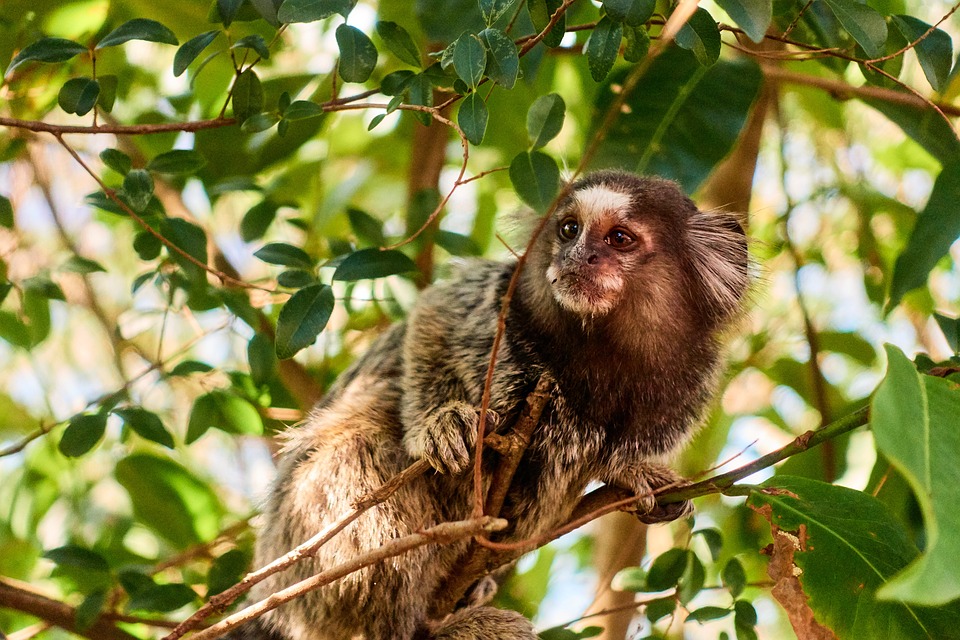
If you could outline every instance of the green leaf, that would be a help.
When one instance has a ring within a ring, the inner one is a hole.
[[[103,556],[89,549],[75,545],[67,545],[52,549],[43,553],[43,557],[53,561],[60,566],[67,566],[101,572],[109,572],[110,568],[108,563]]]
[[[146,167],[148,170],[166,174],[179,175],[187,175],[196,173],[206,165],[206,159],[197,152],[193,150],[174,149],[159,155],[152,159]]]
[[[108,148],[99,153],[100,160],[108,167],[117,173],[124,176],[132,169],[132,161],[128,155],[116,149]]]
[[[143,18],[136,18],[122,24],[107,35],[97,44],[96,49],[120,45],[131,40],[140,40],[175,45],[180,44],[171,30],[157,21]]]
[[[183,219],[177,218],[165,218],[161,221],[159,230],[162,236],[202,265],[207,264],[207,241],[205,231],[198,226]],[[170,256],[192,280],[204,282],[204,269],[178,252],[167,249]]]
[[[358,237],[375,246],[380,247],[384,246],[386,242],[383,230],[383,224],[380,220],[361,210],[352,207],[347,209],[347,214],[351,227]]]
[[[245,214],[240,223],[240,234],[242,239],[246,242],[250,242],[262,238],[265,233],[276,217],[278,209],[278,205],[269,199],[265,199],[260,202],[249,209]]]
[[[0,227],[10,229],[14,228],[15,222],[13,207],[10,201],[7,197],[0,195]]]
[[[717,23],[705,9],[698,8],[688,21],[678,32],[675,39],[678,46],[691,51],[702,66],[712,66],[718,60],[721,47],[721,39]]]
[[[145,439],[155,442],[171,449],[175,447],[174,441],[171,434],[167,430],[158,416],[150,411],[137,407],[129,407],[112,411],[121,418],[129,428]]]
[[[956,629],[956,615],[944,615],[940,611],[897,602],[884,602],[876,598],[876,591],[916,555],[916,549],[902,528],[879,501],[865,493],[809,479],[778,475],[766,483],[765,488],[751,493],[747,504],[766,518],[775,530],[791,534],[801,547],[792,556],[802,588],[818,621],[832,630],[840,640],[857,640],[865,638],[949,638]]]
[[[97,262],[78,255],[73,255],[60,268],[64,271],[82,274],[87,274],[99,272],[106,272],[105,268]]]
[[[646,590],[651,591],[661,591],[675,587],[678,583],[686,570],[688,565],[688,550],[677,548],[673,548],[657,557],[651,565],[646,578]]]
[[[213,367],[206,363],[193,360],[186,360],[176,365],[169,373],[170,376],[186,376],[195,373],[204,373],[212,371]]]
[[[118,77],[115,75],[99,75],[97,81],[100,86],[100,91],[97,103],[101,110],[108,113],[112,111],[115,102],[118,83]]]
[[[920,506],[925,526],[926,544],[922,555],[879,590],[878,596],[885,599],[898,600],[929,606],[945,604],[960,597],[960,577],[955,570],[955,560],[960,552],[960,511],[956,508],[960,500],[960,468],[957,463],[960,452],[960,395],[955,384],[945,379],[920,375],[913,364],[895,347],[886,344],[889,371],[875,394],[871,407],[871,424],[879,451],[885,455],[908,482]]]
[[[250,116],[246,118],[241,126],[241,130],[246,133],[257,133],[268,130],[282,120],[274,113],[270,112],[262,112]]]
[[[133,247],[141,260],[148,261],[155,259],[160,255],[163,246],[161,241],[154,235],[147,231],[142,231],[136,234],[133,244]]]
[[[340,76],[347,82],[364,82],[369,78],[376,66],[378,54],[375,45],[363,32],[356,28],[342,23],[336,30],[336,38],[340,54],[338,68]]]
[[[316,284],[308,286],[298,291],[285,303],[278,316],[275,343],[277,357],[281,359],[291,358],[298,352],[314,343],[318,335],[325,327],[334,307],[334,297],[332,289],[327,285]]]
[[[677,592],[677,596],[681,603],[688,605],[697,595],[703,588],[706,576],[704,565],[696,554],[688,550],[685,570],[679,581]]]
[[[223,390],[214,390],[197,398],[191,410],[185,443],[192,444],[211,428],[216,428],[228,433],[239,435],[261,435],[263,430],[262,421],[255,407],[246,400],[233,393]]]
[[[493,24],[510,10],[516,0],[479,0],[480,11],[485,23],[488,27]]]
[[[960,234],[960,216],[956,215],[956,204],[960,198],[960,160],[944,167],[937,179],[925,209],[917,216],[917,221],[905,248],[896,261],[891,286],[889,307],[897,306],[906,292],[924,285],[930,272],[939,260],[948,253],[950,247]]]
[[[595,82],[600,82],[608,75],[614,64],[618,55],[623,35],[623,25],[619,22],[615,22],[608,16],[604,16],[597,24],[590,36],[586,46],[587,59],[591,76]]]
[[[512,89],[516,82],[519,71],[519,56],[517,48],[513,41],[503,31],[493,28],[489,28],[480,32],[479,36],[487,51],[485,73],[491,80],[508,89]]]
[[[248,68],[239,75],[234,83],[232,101],[234,115],[241,123],[251,116],[262,111],[264,104],[264,92],[259,78],[253,70]]]
[[[283,112],[283,118],[292,121],[301,120],[320,116],[324,113],[323,109],[320,105],[310,101],[300,100],[291,103]]]
[[[652,17],[656,4],[656,0],[603,0],[603,4],[606,14],[615,21],[624,23],[632,27],[636,27],[644,24]]]
[[[626,100],[627,109],[617,117],[598,149],[591,168],[618,167],[677,180],[687,194],[694,192],[713,168],[732,148],[741,133],[762,79],[759,67],[751,61],[721,61],[709,67],[702,67],[690,52],[677,48],[669,48],[658,56]],[[597,127],[617,96],[612,87],[623,83],[625,70],[614,73],[609,82],[599,90],[593,121]]]
[[[238,583],[245,575],[250,564],[250,556],[239,549],[231,549],[215,559],[210,568],[207,578],[207,598],[218,594]]]
[[[843,27],[864,50],[872,58],[882,57],[887,37],[887,26],[884,17],[871,7],[852,0],[823,0]]]
[[[52,37],[45,37],[23,48],[13,59],[3,75],[8,75],[22,64],[31,61],[54,63],[63,62],[87,51],[86,47],[68,39]]]
[[[397,23],[388,21],[378,21],[376,25],[377,32],[389,50],[403,62],[415,67],[421,68],[422,66],[420,50],[409,33]]]
[[[225,26],[229,26],[237,16],[245,0],[216,0],[216,9],[219,15],[219,19]],[[219,21],[214,18],[209,21],[216,22]]]
[[[458,123],[468,140],[474,145],[478,145],[482,142],[488,121],[488,111],[481,95],[475,91],[467,96],[460,105],[458,113]]]
[[[57,298],[57,292],[53,290],[41,290],[35,287],[26,288],[23,295],[22,312],[22,320],[26,327],[27,335],[29,339],[29,348],[36,346],[45,340],[49,335],[51,327],[50,312],[50,301],[51,297]],[[55,284],[50,283],[56,290],[60,289]],[[61,300],[63,295],[61,290],[59,294]]]
[[[528,13],[535,30],[540,33],[549,24],[551,17],[563,3],[563,0],[527,0]],[[548,47],[555,47],[560,45],[565,33],[566,23],[566,14],[561,14],[560,18],[543,39],[542,43]]]
[[[199,55],[204,50],[215,40],[220,31],[218,30],[211,30],[194,37],[183,44],[177,51],[174,58],[173,70],[176,77],[179,77]],[[224,23],[228,25],[229,21]]]
[[[231,47],[231,49],[248,49],[254,51],[261,59],[266,60],[270,58],[270,52],[267,43],[261,35],[257,34],[251,34],[237,40]]]
[[[739,630],[740,627],[754,627],[758,621],[757,613],[754,607],[750,602],[743,600],[737,600],[734,605],[735,613],[735,623]]]
[[[79,414],[72,417],[59,442],[59,449],[62,454],[68,457],[78,457],[90,451],[101,439],[105,432],[107,416],[101,412],[91,414]]]
[[[947,88],[951,69],[953,54],[952,39],[947,33],[938,28],[926,35],[932,26],[910,15],[894,15],[893,22],[909,42],[918,42],[914,48],[924,74],[933,89],[938,92],[942,92]]]
[[[466,33],[456,41],[453,53],[453,63],[456,73],[470,89],[475,89],[481,81],[486,65],[487,54],[483,43],[477,35]]]
[[[509,170],[510,179],[517,194],[526,204],[539,213],[545,212],[559,190],[560,176],[556,162],[550,156],[538,151],[519,153],[511,163]]]
[[[417,267],[409,257],[397,250],[381,250],[377,248],[366,248],[357,251],[347,256],[337,267],[332,277],[333,280],[349,281],[378,278],[401,273],[416,271]]]
[[[555,92],[537,98],[527,111],[526,126],[532,150],[541,148],[558,135],[562,128],[564,120],[566,106],[561,96]]]
[[[647,604],[646,611],[646,616],[652,623],[665,617],[673,614],[677,606],[676,600],[672,597],[667,597],[651,601]]]
[[[307,23],[324,19],[338,13],[346,19],[352,7],[350,0],[285,0],[280,6],[277,16],[278,20],[283,23]]]
[[[81,116],[86,114],[92,110],[96,104],[100,93],[100,86],[98,82],[90,78],[72,78],[66,82],[60,90],[58,96],[58,104],[65,112]]]
[[[703,606],[689,613],[685,621],[688,622],[692,621],[700,623],[721,619],[731,614],[733,610],[715,606]]]
[[[441,229],[436,232],[434,239],[436,244],[452,255],[457,256],[481,256],[482,250],[471,237]]]
[[[95,590],[85,597],[83,601],[77,606],[75,614],[75,622],[78,630],[83,631],[89,628],[96,620],[104,609],[107,601],[108,594],[108,590],[104,588],[100,588]]]
[[[743,30],[752,41],[757,43],[761,42],[772,20],[772,0],[717,0],[717,3]]]
[[[314,284],[318,282],[316,275],[311,271],[299,269],[292,269],[280,273],[277,277],[277,284],[283,287],[297,289]]]
[[[735,558],[731,558],[725,565],[721,573],[721,578],[724,585],[730,592],[733,598],[737,598],[743,591],[746,585],[746,575],[743,566],[739,560]]]
[[[644,26],[632,27],[628,26],[624,28],[624,34],[626,41],[623,56],[626,61],[635,63],[640,61],[647,56],[650,46],[650,37],[647,30]]]
[[[144,212],[150,203],[154,190],[154,182],[148,171],[141,169],[135,169],[126,174],[123,181],[123,193],[126,201],[132,209],[138,213]]]
[[[197,594],[185,584],[177,583],[159,585],[155,584],[139,591],[132,596],[127,606],[128,610],[138,610],[165,613],[174,611],[197,600]]]
[[[65,301],[65,296],[60,286],[45,275],[37,275],[29,278],[23,281],[22,287],[25,291],[42,297],[48,299]]]
[[[713,528],[699,529],[693,532],[693,535],[697,535],[701,536],[708,547],[714,563],[719,559],[723,544],[723,540],[721,532],[717,529]]]
[[[267,383],[275,378],[278,364],[274,345],[268,337],[260,333],[255,333],[247,346],[247,355],[252,381],[259,386]]]
[[[313,259],[304,251],[298,247],[284,243],[269,243],[254,253],[254,256],[267,263],[271,264],[309,269],[313,267],[314,263]]]
[[[935,312],[934,317],[953,353],[960,353],[960,319],[948,317]]]

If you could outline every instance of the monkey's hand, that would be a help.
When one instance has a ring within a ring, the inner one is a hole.
[[[440,473],[459,474],[470,466],[472,462],[471,454],[473,450],[479,421],[479,412],[477,408],[463,401],[453,401],[444,405],[434,412],[425,416],[417,429],[408,431],[405,436],[405,442],[407,449],[412,456],[425,459]],[[488,426],[496,423],[497,417],[492,411],[488,411]]]
[[[668,467],[645,463],[639,467],[628,477],[622,477],[613,483],[633,491],[638,498],[635,512],[638,519],[645,524],[653,524],[672,521],[693,514],[693,503],[688,500],[673,503],[661,504],[657,502],[655,492],[660,489],[667,488],[678,488],[688,485],[689,481]]]

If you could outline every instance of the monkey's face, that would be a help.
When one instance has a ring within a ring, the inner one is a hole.
[[[544,232],[552,235],[552,258],[546,273],[554,298],[564,309],[584,318],[606,315],[620,303],[628,287],[629,274],[636,273],[638,268],[653,257],[655,253],[651,231],[634,213],[636,204],[630,194],[622,192],[611,185],[600,183],[575,189],[568,200],[559,208],[553,222]]]

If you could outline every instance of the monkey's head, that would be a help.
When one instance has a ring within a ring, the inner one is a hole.
[[[649,330],[673,321],[709,331],[721,325],[737,311],[748,280],[748,255],[745,234],[732,214],[699,211],[672,181],[614,171],[592,173],[574,184],[544,228],[530,257],[525,280],[537,306],[553,306],[555,314],[575,318],[585,327],[606,317],[640,323]]]

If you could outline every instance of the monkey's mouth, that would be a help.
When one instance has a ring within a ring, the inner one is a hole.
[[[620,277],[608,274],[566,270],[560,272],[549,270],[548,275],[554,297],[561,306],[571,312],[584,317],[604,315],[613,309],[620,299],[623,283]]]

